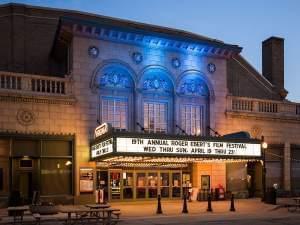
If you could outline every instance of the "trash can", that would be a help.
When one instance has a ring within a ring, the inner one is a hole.
[[[276,200],[277,196],[276,189],[273,187],[269,188],[267,188],[265,195],[265,203],[270,204],[276,205]]]
[[[19,206],[24,204],[22,204],[23,202],[21,196],[20,191],[16,190],[14,190],[10,192],[8,203],[8,206]]]
[[[219,188],[215,188],[215,199],[217,202],[220,198],[220,189]]]

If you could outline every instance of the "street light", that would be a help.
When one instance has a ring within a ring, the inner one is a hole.
[[[266,193],[266,150],[268,146],[267,142],[264,141],[264,136],[262,136],[261,139],[261,145],[263,160],[262,182],[263,190],[262,197],[262,201],[265,201]]]

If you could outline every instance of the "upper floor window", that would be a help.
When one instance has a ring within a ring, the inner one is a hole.
[[[181,118],[181,126],[184,131],[189,135],[204,135],[205,133],[205,110],[204,112],[205,107],[202,105],[196,105],[186,104],[181,106],[180,110]]]
[[[206,126],[209,125],[209,99],[210,93],[205,78],[200,74],[194,72],[190,72],[181,78],[176,90],[179,97],[178,101],[177,101],[179,113],[179,117],[177,118],[181,121],[179,123],[186,134],[191,135],[199,135],[203,136],[206,135]]]
[[[132,125],[133,104],[133,98],[134,84],[133,73],[130,68],[120,62],[112,61],[105,64],[98,70],[93,78],[92,83],[92,87],[94,91],[99,90],[99,112],[98,116],[101,123],[109,123],[116,129],[123,130],[127,130],[131,129]]]
[[[165,103],[151,102],[144,102],[144,127],[146,132],[159,132],[166,133],[167,131],[167,104]]]
[[[128,128],[128,101],[125,99],[106,98],[102,98],[101,112],[102,116],[102,123],[107,122],[105,123],[110,123],[114,128],[122,130],[127,130]]]

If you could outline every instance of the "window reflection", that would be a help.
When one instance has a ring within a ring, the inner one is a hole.
[[[128,128],[128,124],[127,120],[128,116],[128,103],[126,99],[103,98],[102,101],[101,109],[102,115],[102,123],[106,122],[111,124],[114,128],[127,130]]]
[[[205,135],[205,119],[204,106],[202,105],[182,105],[181,108],[181,123],[182,128],[187,134],[192,135]]]
[[[153,103],[145,102],[144,105],[144,125],[145,131],[150,132],[157,132],[166,133],[167,129],[167,104],[165,103],[156,103],[158,102]]]

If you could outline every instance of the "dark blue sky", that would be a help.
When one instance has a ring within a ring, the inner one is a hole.
[[[279,36],[285,38],[285,87],[289,92],[288,99],[300,102],[300,75],[298,68],[300,61],[300,23],[300,1],[296,0],[253,0],[249,1],[235,0],[221,0],[217,1],[199,0],[15,0],[11,1],[7,0],[0,0],[1,3],[15,2],[43,6],[77,10],[114,17],[181,29],[218,39],[233,44],[237,44],[243,47],[242,55],[259,71],[261,71],[261,41],[271,36]]]

